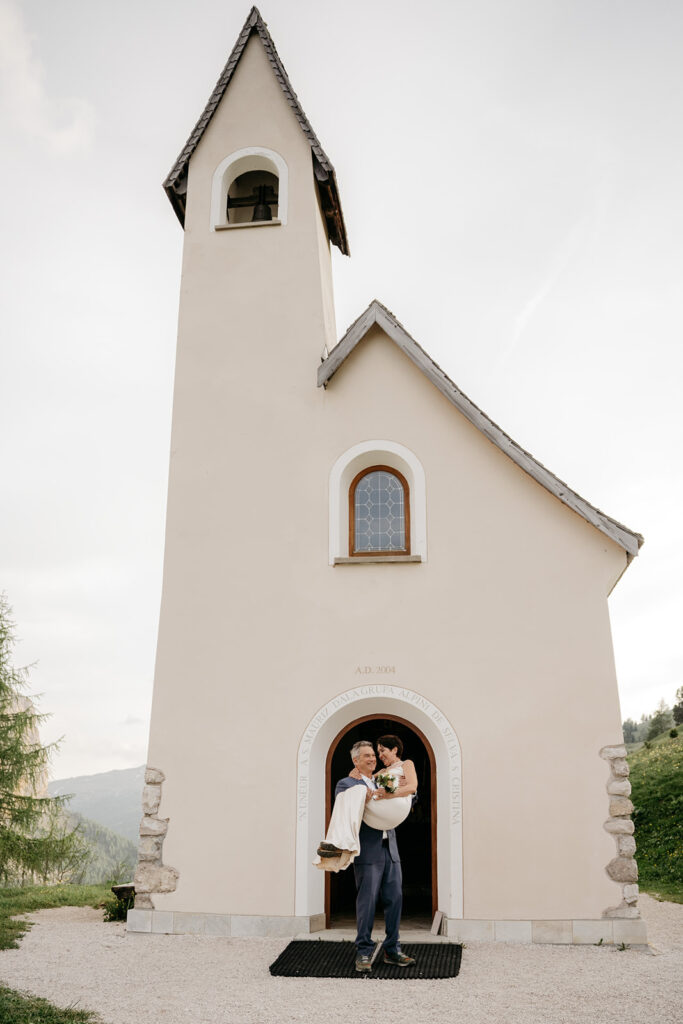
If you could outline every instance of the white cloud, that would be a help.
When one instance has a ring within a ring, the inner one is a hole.
[[[13,122],[17,130],[41,142],[53,152],[63,154],[81,150],[87,147],[91,139],[94,120],[94,109],[84,99],[52,97],[47,92],[43,66],[34,52],[33,41],[18,6],[8,0],[0,0],[0,111]]]
[[[548,297],[570,265],[574,256],[584,244],[590,232],[590,219],[584,215],[571,229],[548,261],[548,268],[542,280],[515,319],[514,330],[511,338],[503,347],[498,362],[498,370],[505,367],[515,351],[527,327],[542,304]]]

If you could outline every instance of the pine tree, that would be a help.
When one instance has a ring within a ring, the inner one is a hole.
[[[634,720],[628,717],[622,724],[622,729],[624,741],[626,743],[632,743],[636,742],[638,727]]]
[[[654,738],[661,733],[671,728],[673,724],[673,718],[671,710],[663,699],[662,699],[651,718],[647,737],[648,741]]]
[[[48,716],[37,712],[32,702],[25,694],[28,684],[28,669],[13,667],[12,652],[15,640],[14,627],[5,595],[0,594],[0,879],[6,885],[38,880],[47,881],[59,874],[60,866],[74,857],[84,846],[79,831],[71,826],[62,808],[68,797],[50,797],[47,793],[47,772],[49,759],[57,744],[41,745],[37,728]]]
[[[683,724],[683,686],[678,688],[676,695],[676,702],[673,708],[673,716],[675,724],[679,725]]]

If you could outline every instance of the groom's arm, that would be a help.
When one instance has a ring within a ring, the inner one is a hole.
[[[370,788],[366,787],[364,781],[346,777],[338,782],[335,788],[335,797],[341,793],[349,789],[353,786],[359,785],[363,786],[367,789],[366,802],[372,795]]]

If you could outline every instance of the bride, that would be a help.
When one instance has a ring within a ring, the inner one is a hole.
[[[414,795],[417,791],[417,777],[414,763],[409,760],[402,761],[403,745],[399,737],[392,734],[380,737],[377,742],[378,755],[384,767],[372,776],[362,774],[356,766],[349,774],[351,778],[364,782],[373,793],[368,793],[365,786],[347,788],[337,796],[325,839],[318,848],[314,865],[321,870],[337,872],[346,868],[360,851],[359,831],[363,823],[372,829],[380,830],[384,833],[397,827],[406,819],[411,809]],[[361,741],[358,745],[362,750],[369,746],[372,768],[377,764],[370,742]],[[352,750],[355,765],[357,759]]]
[[[399,736],[391,734],[380,736],[376,742],[378,755],[384,767],[373,776],[379,787],[367,804],[362,818],[369,827],[380,829],[393,828],[405,820],[410,811],[414,795],[417,791],[417,777],[414,763],[410,760],[402,760],[403,744]],[[360,772],[355,767],[350,774],[354,778],[361,778]],[[388,787],[382,784],[385,780],[389,782]]]

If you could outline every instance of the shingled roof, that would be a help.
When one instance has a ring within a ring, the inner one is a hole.
[[[180,222],[184,226],[188,168],[189,162],[228,87],[240,59],[252,34],[257,33],[262,43],[268,60],[279,84],[311,148],[314,173],[330,240],[345,254],[349,255],[348,241],[333,166],[323,149],[298,100],[271,37],[258,9],[254,6],[249,13],[243,28],[203,112],[163,185]]]
[[[457,409],[500,450],[548,491],[623,548],[627,553],[629,562],[636,556],[643,541],[643,537],[606,515],[583,498],[517,444],[462,392],[411,336],[389,310],[377,300],[373,300],[319,366],[317,384],[325,387],[342,364],[376,323],[387,335]]]

